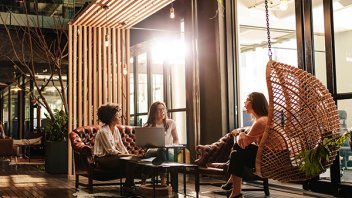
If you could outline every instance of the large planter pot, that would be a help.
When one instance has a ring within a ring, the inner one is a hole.
[[[52,174],[63,174],[67,173],[68,163],[68,146],[67,141],[65,142],[56,142],[48,141],[46,142],[45,153],[45,171]]]

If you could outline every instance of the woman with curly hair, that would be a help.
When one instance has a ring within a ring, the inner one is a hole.
[[[120,123],[120,112],[119,114],[120,109],[117,104],[107,104],[100,106],[97,113],[98,115],[98,120],[103,123],[103,125],[96,135],[95,139],[94,150],[94,156],[98,164],[104,168],[113,169],[117,167],[121,164],[119,159],[119,155],[124,155],[129,154],[127,150],[122,141],[120,133],[116,125]]]

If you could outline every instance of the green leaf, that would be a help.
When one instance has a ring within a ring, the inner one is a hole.
[[[299,169],[303,172],[309,177],[318,175],[324,171],[324,167],[322,162],[327,161],[329,160],[331,155],[331,151],[341,146],[345,143],[347,139],[351,137],[351,131],[348,131],[344,133],[344,134],[337,138],[336,137],[328,138],[324,138],[322,142],[312,149],[301,151],[295,158],[295,159],[300,161],[299,165]]]
[[[48,115],[45,116],[48,118],[48,119],[45,129],[49,141],[65,141],[67,140],[68,132],[68,117],[66,113],[62,110],[59,110],[55,109],[54,112],[54,118],[50,119]]]

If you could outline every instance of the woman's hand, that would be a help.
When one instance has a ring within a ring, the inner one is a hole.
[[[237,136],[240,132],[240,131],[236,129],[232,130],[230,133],[232,134],[230,135]]]
[[[244,140],[246,135],[245,133],[239,133],[239,136],[237,142],[239,146],[243,149],[245,149],[245,147],[248,146],[244,144]]]

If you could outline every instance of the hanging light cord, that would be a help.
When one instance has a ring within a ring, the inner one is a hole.
[[[265,5],[266,21],[267,34],[268,44],[268,52],[269,60],[272,60],[272,56],[271,41],[270,33],[269,18],[268,4],[268,0],[265,0]]]

